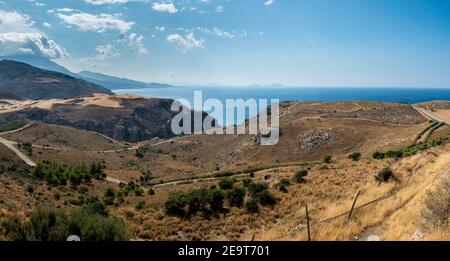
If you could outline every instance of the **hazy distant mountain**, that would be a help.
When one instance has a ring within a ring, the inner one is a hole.
[[[59,72],[70,76],[88,81],[100,85],[109,89],[123,89],[130,88],[128,89],[139,88],[162,88],[171,87],[171,85],[155,83],[146,83],[123,78],[116,77],[88,71],[83,71],[77,74],[58,64],[46,58],[28,55],[15,55],[13,56],[0,56],[0,60],[5,60],[16,61],[28,64],[33,66],[39,68],[51,71]]]
[[[165,88],[172,86],[167,84],[151,83],[146,83],[118,77],[87,71],[83,71],[78,73],[84,79],[96,83],[105,87],[109,89],[123,89],[146,88]]]
[[[13,56],[0,56],[0,60],[5,60],[16,61],[28,64],[38,68],[44,69],[46,70],[58,72],[78,78],[80,77],[77,74],[72,72],[66,68],[54,62],[49,59],[42,57],[27,55],[15,55]]]
[[[20,62],[14,61],[2,60],[0,63],[0,91],[3,91],[7,95],[15,95],[21,98],[34,99],[68,98],[95,93],[100,93],[113,94],[110,90],[96,84],[92,83],[61,73],[42,69]]]

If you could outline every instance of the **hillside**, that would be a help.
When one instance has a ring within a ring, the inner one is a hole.
[[[2,91],[11,93],[21,98],[32,99],[37,100],[41,99],[64,98],[68,98],[95,93],[102,93],[111,94],[110,91],[101,86],[78,79],[71,76],[56,72],[40,69],[21,62],[2,60],[4,61],[0,61],[0,90]]]
[[[24,119],[39,122],[51,124],[69,126],[80,129],[97,132],[118,140],[130,142],[136,142],[156,138],[169,138],[174,136],[170,129],[171,125],[171,119],[178,113],[171,111],[172,100],[164,99],[148,99],[136,96],[128,95],[116,95],[94,94],[94,95],[79,97],[73,99],[53,100],[25,101],[3,106],[0,111],[0,123],[5,122]],[[207,117],[206,112],[202,116]]]
[[[430,227],[436,218],[432,203],[439,203],[432,192],[446,184],[441,178],[448,167],[449,144],[444,138],[442,144],[434,141],[450,136],[450,128],[446,125],[427,133],[434,124],[409,105],[390,103],[355,102],[319,103],[300,102],[281,104],[281,138],[277,146],[260,146],[252,135],[194,135],[161,140],[151,140],[135,143],[122,143],[91,132],[69,127],[36,123],[18,132],[2,135],[8,141],[31,145],[30,159],[36,163],[50,161],[72,165],[82,163],[88,166],[94,162],[103,162],[107,178],[82,185],[83,190],[68,186],[64,189],[47,189],[45,180],[22,178],[17,179],[12,170],[1,176],[0,181],[9,183],[10,190],[3,196],[5,216],[17,216],[30,200],[37,206],[75,209],[90,196],[95,196],[106,202],[110,213],[124,220],[131,231],[133,239],[160,240],[250,240],[254,235],[256,240],[306,240],[304,206],[309,205],[313,240],[367,240],[371,235],[383,239],[401,240],[446,238],[441,227]],[[107,124],[110,119],[104,113],[124,112],[139,107],[163,106],[165,100],[140,98],[132,96],[108,96],[97,95],[77,100],[69,100],[67,104],[54,104],[50,111],[56,111],[75,122],[77,118],[93,117],[99,111]],[[189,195],[199,189],[205,194],[209,190],[225,195],[222,211],[212,212],[208,209],[196,210],[187,216],[167,213],[166,204],[173,195]],[[258,204],[256,213],[249,213],[247,205],[254,197],[250,184],[266,184],[266,198]],[[230,203],[230,190],[224,184],[228,176],[231,181],[234,195],[244,191],[244,204]],[[394,177],[382,183],[374,178],[385,167],[392,169]],[[374,152],[400,151],[405,153],[400,157],[373,158]],[[361,191],[352,220],[347,222],[348,211],[357,191]],[[6,167],[9,159],[18,160],[10,153],[1,159]],[[305,177],[294,179],[299,170],[308,170]],[[355,151],[362,154],[354,161],[348,157]],[[32,186],[34,192],[23,194],[27,186]],[[326,155],[332,156],[328,161],[323,160]],[[21,152],[26,153],[29,149],[22,147]],[[272,203],[270,194],[277,199]],[[53,196],[58,191],[58,200]],[[399,225],[406,227],[398,230]]]
[[[130,89],[153,88],[163,88],[172,87],[171,85],[156,83],[146,83],[123,78],[116,77],[103,74],[99,73],[96,73],[88,71],[83,71],[78,73],[82,78],[88,81],[104,86],[109,89]]]

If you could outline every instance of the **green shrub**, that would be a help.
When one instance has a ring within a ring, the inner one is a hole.
[[[69,180],[71,185],[75,187],[84,182],[86,183],[91,181],[92,178],[99,179],[104,178],[103,165],[99,163],[94,163],[89,170],[84,164],[68,165],[62,164],[46,161],[37,164],[37,165],[31,172],[32,176],[38,179],[45,180],[47,181],[48,185],[55,186],[62,185],[66,185]]]
[[[359,161],[362,155],[360,155],[362,154],[358,152],[354,152],[352,153],[347,157],[350,159],[354,161]]]
[[[255,199],[262,205],[265,206],[271,206],[276,204],[277,200],[267,189],[256,194],[254,198]]]
[[[224,178],[219,181],[219,187],[224,190],[228,190],[232,189],[234,185],[234,181],[233,180],[228,178]]]
[[[274,185],[274,188],[284,193],[287,193],[288,192],[287,187],[291,185],[291,181],[290,183],[289,179],[283,179],[278,182],[278,183]]]
[[[251,179],[247,178],[245,179],[244,180],[243,178],[242,183],[245,188],[247,188],[251,185],[253,181]]]
[[[237,207],[242,207],[245,197],[246,193],[245,189],[239,188],[235,188],[227,192],[227,199],[230,205],[230,206]]]
[[[184,217],[186,213],[185,212],[185,208],[188,202],[188,198],[185,192],[179,192],[177,193],[171,194],[167,200],[166,201],[164,206],[166,214],[171,216],[175,216]]]
[[[303,183],[305,182],[305,178],[308,174],[308,171],[303,169],[302,170],[298,170],[294,175],[293,178],[292,178],[295,183]]]
[[[385,158],[385,154],[381,152],[377,151],[372,154],[373,159],[383,159]]]
[[[251,197],[254,197],[259,193],[268,189],[268,187],[266,183],[262,182],[257,182],[250,184],[250,185],[248,189],[249,193],[250,193]]]
[[[17,219],[9,220],[4,223],[4,228],[9,239],[17,241],[66,241],[69,235],[78,235],[82,241],[122,241],[130,239],[130,233],[122,220],[111,216],[105,216],[91,212],[83,208],[80,208],[69,213],[59,210],[37,210],[31,216],[29,221],[23,222]]]
[[[137,203],[136,201],[135,208],[138,210],[142,210],[144,208],[145,204],[145,202],[143,201],[138,201]]]
[[[223,208],[224,201],[225,197],[224,193],[220,190],[218,189],[214,189],[211,191],[209,203],[212,211],[214,212],[221,211]]]
[[[253,213],[251,214],[257,213],[259,212],[259,208],[256,200],[250,200],[246,202],[245,207],[245,208],[248,213]]]

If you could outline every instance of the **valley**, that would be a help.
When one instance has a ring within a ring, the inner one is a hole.
[[[137,110],[150,104],[162,104],[158,99],[147,99],[131,96],[94,95],[63,100],[41,101],[4,101],[7,106],[0,114],[4,122],[24,121],[20,128],[3,132],[0,137],[35,164],[50,162],[72,166],[79,164],[89,166],[101,163],[104,167],[104,177],[84,182],[78,185],[53,184],[32,175],[34,166],[0,143],[2,172],[0,179],[3,192],[0,197],[1,219],[19,217],[25,220],[36,208],[79,209],[93,196],[105,204],[110,214],[125,221],[130,233],[130,239],[141,240],[280,240],[307,240],[304,208],[308,204],[313,240],[365,240],[376,237],[381,240],[446,239],[446,230],[436,222],[422,212],[431,207],[423,202],[444,184],[448,170],[450,129],[447,125],[436,123],[426,114],[407,104],[356,101],[324,103],[312,102],[287,102],[280,105],[280,142],[274,146],[260,146],[256,135],[192,135],[177,137],[157,135],[135,139],[119,135],[106,129],[92,129],[72,122],[82,115],[88,119],[97,117],[98,121],[108,121],[107,115],[121,115],[130,108]],[[168,202],[181,193],[189,193],[181,197],[191,197],[190,193],[211,193],[224,196],[218,210],[201,207],[193,212],[191,203],[179,209],[183,214],[170,214]],[[35,110],[56,111],[71,123],[63,124],[24,112]],[[268,201],[259,201],[252,190],[261,185]],[[383,182],[375,179],[386,167],[393,174]],[[355,196],[359,192],[359,197],[350,221],[347,216]],[[446,107],[433,108],[437,116]],[[148,127],[152,134],[157,124]],[[422,108],[433,103],[416,105]],[[154,123],[154,118],[146,118],[148,122]]]

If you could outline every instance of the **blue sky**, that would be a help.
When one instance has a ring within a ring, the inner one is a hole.
[[[277,83],[292,86],[367,86],[450,87],[450,1],[444,0],[224,0],[1,0],[0,5],[0,55],[24,53],[44,56],[52,59],[74,71],[89,70],[146,81],[191,84],[207,84],[216,83],[226,85],[270,84]]]

